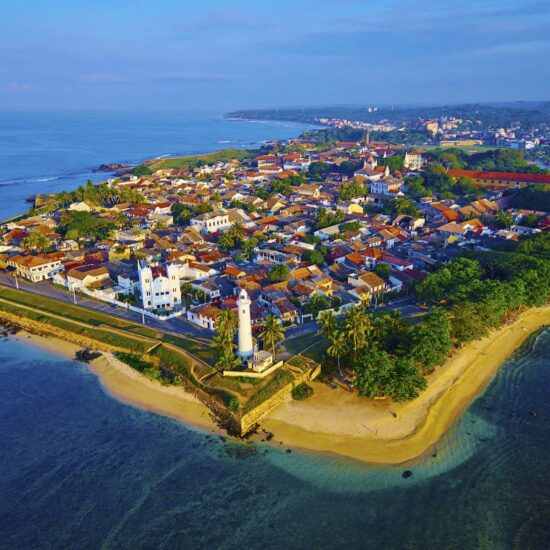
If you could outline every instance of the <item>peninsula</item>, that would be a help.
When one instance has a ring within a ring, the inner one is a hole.
[[[371,112],[367,121],[321,117],[315,121],[328,126],[291,140],[270,142],[257,151],[227,149],[203,156],[146,160],[135,168],[106,163],[101,169],[123,168],[107,181],[44,197],[27,213],[2,223],[0,238],[0,318],[36,334],[57,338],[104,353],[91,364],[109,392],[121,399],[201,427],[317,451],[330,452],[369,462],[402,463],[429,450],[488,382],[497,369],[531,334],[550,324],[548,301],[550,290],[550,174],[529,162],[525,151],[545,146],[544,128],[526,117],[521,127],[508,128],[500,115],[470,121],[460,109],[428,120],[416,112],[402,130]]]

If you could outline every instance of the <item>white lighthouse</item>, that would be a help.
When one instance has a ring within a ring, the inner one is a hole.
[[[245,289],[241,289],[237,303],[238,309],[239,328],[238,333],[238,355],[243,359],[248,359],[254,355],[254,349],[252,335],[251,323],[250,306],[251,302]]]

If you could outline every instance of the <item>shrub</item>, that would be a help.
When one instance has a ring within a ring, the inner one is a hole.
[[[310,397],[313,393],[313,388],[305,383],[302,383],[292,389],[291,395],[293,399],[299,401],[304,400]]]

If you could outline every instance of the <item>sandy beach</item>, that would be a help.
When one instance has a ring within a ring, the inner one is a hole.
[[[147,378],[120,361],[112,355],[106,353],[88,365],[91,371],[98,376],[105,391],[110,395],[122,401],[159,414],[173,418],[183,423],[220,434],[224,433],[212,420],[209,409],[196,398],[182,388],[173,386],[163,386]],[[43,336],[31,333],[25,330],[20,330],[15,337],[19,341],[28,342],[37,347],[69,359],[74,359],[76,354],[82,347],[62,339]]]
[[[317,452],[335,454],[370,463],[397,464],[413,460],[431,449],[452,425],[463,411],[483,390],[503,363],[536,331],[550,324],[550,307],[529,309],[511,323],[480,341],[470,343],[454,353],[444,365],[428,377],[428,387],[416,400],[405,403],[394,403],[384,400],[369,400],[339,389],[333,390],[325,384],[313,382],[314,394],[309,400],[298,402],[289,399],[275,409],[262,422],[262,427],[274,434],[270,444]],[[182,388],[171,386],[166,387],[145,377],[109,354],[104,354],[88,366],[98,376],[107,393],[122,401],[202,429],[222,434],[222,430],[215,424],[207,407]],[[30,338],[32,343],[50,351],[72,358],[80,347],[65,341],[33,335],[21,330],[16,337],[21,340]]]
[[[54,338],[31,333],[25,330],[19,330],[14,338],[22,342],[29,341],[35,346],[60,356],[70,359],[74,359],[76,352],[82,349],[82,347],[76,344],[58,338]]]
[[[109,354],[105,354],[90,363],[90,368],[99,378],[106,392],[120,400],[152,412],[173,418],[183,423],[220,434],[225,433],[213,422],[209,409],[196,398],[181,387],[165,386],[149,379]]]
[[[287,401],[272,412],[261,426],[275,434],[273,443],[317,452],[332,453],[371,463],[398,464],[417,458],[429,450],[445,433],[469,404],[476,398],[491,380],[499,368],[533,333],[550,324],[550,307],[527,310],[517,320],[479,341],[470,343],[454,353],[442,367],[428,377],[428,387],[416,400],[405,403],[395,403],[365,399],[340,389],[334,390],[321,383],[313,383],[315,393],[313,397],[303,402]]]

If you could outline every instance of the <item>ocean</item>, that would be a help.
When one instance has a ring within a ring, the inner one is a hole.
[[[169,156],[203,154],[223,148],[253,148],[268,140],[295,137],[312,126],[287,122],[255,122],[224,119],[222,114],[179,112],[151,113],[130,112],[124,113],[0,113],[0,221],[25,211],[31,206],[24,199],[39,193],[50,193],[73,189],[90,179],[95,182],[105,180],[108,175],[92,172],[101,164],[119,162],[133,164],[149,158]]]
[[[501,368],[485,392],[473,403],[433,451],[409,465],[377,467],[335,457],[232,442],[111,399],[86,366],[34,346],[23,336],[0,339],[0,549],[88,549],[301,548],[468,549],[548,549],[550,538],[550,329],[538,336]],[[224,146],[246,147],[273,138],[295,137],[306,127],[289,124],[226,121],[219,115],[80,114],[0,115],[0,219],[23,211],[25,195],[69,189],[92,177],[91,168],[105,162],[136,162],[148,157],[209,152]],[[412,477],[403,478],[404,469],[412,471]]]
[[[508,549],[544,549],[550,539],[550,402],[547,397],[550,384],[550,331],[544,332],[506,363],[481,397],[476,400],[435,449],[425,457],[405,466],[377,467],[338,458],[273,448],[261,443],[254,446],[227,441],[108,397],[94,374],[84,365],[30,345],[24,336],[0,340],[0,548],[13,549],[118,549],[261,548]],[[412,470],[412,477],[402,478],[404,469]]]

